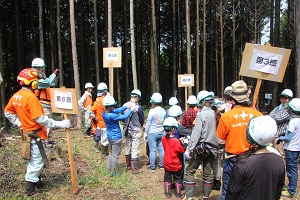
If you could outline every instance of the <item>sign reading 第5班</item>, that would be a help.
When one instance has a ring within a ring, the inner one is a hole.
[[[286,69],[290,55],[291,51],[290,49],[279,48],[270,46],[258,45],[259,44],[246,43],[245,50],[244,49],[242,64],[240,70],[240,75],[245,76],[261,79],[279,82],[282,82]]]
[[[181,74],[183,75],[178,75],[178,87],[187,87],[194,86],[194,74]]]

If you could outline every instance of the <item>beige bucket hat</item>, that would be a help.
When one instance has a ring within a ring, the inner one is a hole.
[[[242,103],[247,101],[248,100],[251,93],[251,87],[247,86],[247,84],[242,80],[238,80],[240,81],[236,81],[230,86],[232,87],[232,91],[229,91],[229,95],[239,103]]]

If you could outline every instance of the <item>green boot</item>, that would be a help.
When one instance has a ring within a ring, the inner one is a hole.
[[[211,182],[207,182],[203,181],[203,199],[208,199],[211,192],[212,187],[212,183]]]
[[[127,155],[125,156],[126,158],[126,162],[127,170],[131,170],[132,169],[131,164],[131,155]]]
[[[194,195],[196,183],[194,182],[186,182],[184,183],[185,191],[185,195],[184,199],[188,200],[192,200],[194,199]]]
[[[138,166],[138,160],[136,157],[135,159],[131,159],[131,164],[132,174],[137,174],[142,172],[142,169],[139,169]]]
[[[100,141],[94,141],[94,149],[96,152],[100,152],[98,146],[98,142]]]

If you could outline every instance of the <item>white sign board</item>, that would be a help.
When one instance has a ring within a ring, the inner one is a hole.
[[[194,86],[194,74],[186,74],[182,75],[178,75],[178,87],[187,87]]]
[[[272,53],[265,51],[254,49],[250,64],[250,69],[255,70],[261,72],[277,75],[282,61],[283,56],[282,54],[278,54]]]
[[[120,47],[112,47],[108,48],[103,48],[103,67],[106,68],[113,68],[117,67],[120,68],[122,64],[121,62],[122,60],[122,48]]]
[[[54,91],[54,106],[57,108],[67,109],[72,110],[73,108],[72,101],[73,103],[72,96],[72,92],[64,91]]]

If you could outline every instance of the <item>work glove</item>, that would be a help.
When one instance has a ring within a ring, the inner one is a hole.
[[[58,121],[58,127],[63,128],[70,128],[71,126],[70,120],[61,120],[63,121]]]
[[[277,145],[281,143],[283,141],[280,139],[278,139],[276,143]]]
[[[186,159],[189,160],[191,157],[190,153],[191,155],[191,153],[189,149],[187,148],[184,154]]]
[[[55,69],[53,73],[54,74],[57,76],[59,75],[60,71],[59,69]]]
[[[19,119],[17,117],[13,124],[14,125],[20,128],[21,127],[21,123]]]
[[[144,133],[144,141],[147,142],[148,141],[147,137],[147,133]]]

